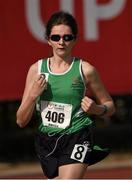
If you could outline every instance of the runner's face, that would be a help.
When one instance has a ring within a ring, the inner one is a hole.
[[[70,27],[66,25],[60,24],[62,25],[57,25],[52,27],[51,33],[48,40],[49,45],[52,46],[53,50],[53,54],[58,56],[62,58],[63,58],[67,57],[71,55],[71,51],[74,46],[76,41],[75,42],[74,34],[73,36],[72,31]],[[56,35],[58,36],[55,36]]]

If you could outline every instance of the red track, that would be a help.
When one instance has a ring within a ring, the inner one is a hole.
[[[85,176],[83,177],[86,179],[132,179],[132,167],[122,167],[120,168],[100,169],[94,170],[96,169],[92,170],[88,170]],[[35,174],[31,175],[30,173],[30,175],[24,174],[26,175],[13,176],[7,177],[5,178],[12,179],[47,179],[42,175],[44,174]]]

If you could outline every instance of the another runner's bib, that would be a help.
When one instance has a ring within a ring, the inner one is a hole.
[[[70,125],[72,109],[72,105],[71,104],[59,103],[54,102],[50,101],[41,101],[41,115],[43,123],[46,126],[55,127],[64,129]]]

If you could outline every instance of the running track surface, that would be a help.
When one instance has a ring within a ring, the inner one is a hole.
[[[88,170],[85,176],[84,175],[84,179],[132,179],[132,167],[121,167],[119,168],[112,168],[98,169]],[[23,174],[23,175],[3,177],[3,179],[31,179],[47,179],[42,175],[44,174],[40,173],[38,174]]]

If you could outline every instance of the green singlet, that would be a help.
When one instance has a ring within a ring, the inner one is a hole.
[[[65,133],[70,134],[79,130],[91,124],[92,120],[88,117],[88,114],[84,112],[81,108],[81,101],[85,94],[86,89],[82,73],[81,64],[81,60],[77,58],[73,58],[73,60],[69,68],[66,72],[58,74],[59,73],[53,73],[50,71],[49,64],[49,58],[47,59],[39,60],[38,63],[39,74],[44,74],[46,75],[47,83],[47,87],[38,99],[37,102],[37,109],[39,114],[40,120],[39,131],[50,134],[55,133],[61,133],[61,134]]]
[[[73,61],[69,68],[66,72],[58,74],[59,73],[53,73],[50,71],[49,64],[49,57],[48,59],[40,60],[38,62],[38,70],[39,74],[45,74],[47,82],[47,88],[38,99],[36,105],[38,112],[40,123],[38,128],[40,132],[47,133],[48,135],[61,134],[71,134],[80,130],[92,124],[92,120],[89,118],[88,114],[84,112],[81,108],[81,101],[85,94],[86,89],[82,73],[81,66],[82,61],[81,60],[77,58],[73,58]],[[93,147],[91,153],[89,165],[95,164],[105,158],[110,152],[111,151],[107,148],[103,149],[96,145],[93,145]]]

